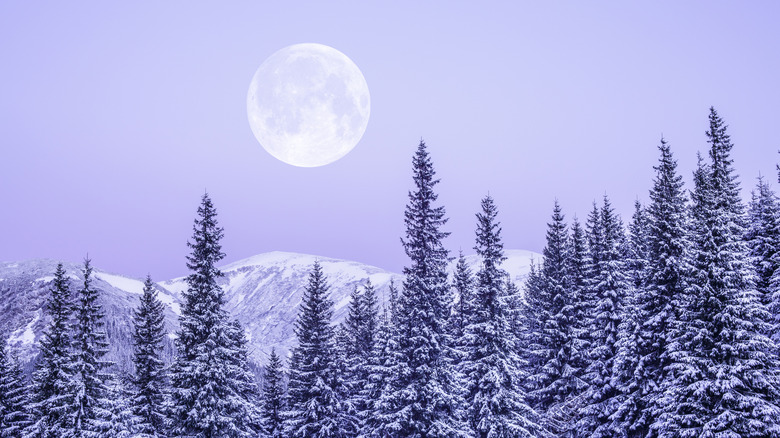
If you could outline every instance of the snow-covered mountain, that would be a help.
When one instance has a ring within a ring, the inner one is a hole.
[[[50,319],[44,309],[49,293],[50,286],[58,261],[46,259],[38,259],[19,262],[10,262],[0,263],[0,334],[20,356],[27,363],[37,354],[37,345]],[[99,291],[100,301],[106,315],[106,329],[109,340],[109,350],[108,359],[117,363],[120,370],[128,370],[127,365],[132,357],[132,315],[143,289],[143,281],[129,278],[95,269],[93,273],[93,286]],[[173,294],[161,288],[157,294],[167,306],[166,313],[166,323],[168,327],[175,327],[177,323],[176,313],[179,309],[179,301]],[[78,289],[83,286],[83,264],[63,262],[63,265],[70,280],[70,291],[75,294]],[[169,341],[165,348],[170,355],[172,345]]]
[[[287,354],[294,345],[294,324],[311,269],[315,261],[319,261],[330,287],[330,296],[334,303],[334,322],[342,321],[346,313],[350,295],[354,288],[365,284],[366,279],[370,279],[379,297],[388,296],[391,278],[400,286],[402,279],[400,275],[385,271],[379,268],[354,262],[309,255],[281,252],[271,252],[258,255],[220,267],[225,275],[220,282],[225,292],[226,310],[244,326],[251,345],[250,356],[256,361],[264,363],[272,347],[276,347],[281,356]],[[159,283],[179,296],[187,288],[183,277]]]
[[[334,323],[340,323],[346,314],[350,293],[370,278],[382,303],[389,298],[389,286],[392,279],[400,289],[403,277],[399,274],[356,262],[317,256],[282,252],[269,252],[245,259],[220,267],[225,274],[220,283],[225,292],[226,310],[244,326],[250,343],[250,355],[256,363],[265,363],[271,348],[276,347],[280,354],[286,355],[294,345],[294,323],[311,268],[315,260],[319,261],[327,278],[334,307]],[[17,263],[0,263],[0,334],[28,360],[34,357],[36,345],[48,320],[43,309],[57,261],[51,260],[33,260]],[[111,359],[120,362],[120,369],[126,369],[132,354],[131,339],[132,315],[143,288],[141,280],[95,269],[95,286],[101,293],[101,302],[107,314],[107,328],[111,344]],[[182,301],[181,294],[187,288],[183,277],[158,283],[159,298],[167,305],[166,325],[172,338],[178,326],[177,316]],[[520,287],[530,268],[531,260],[540,261],[542,255],[524,250],[507,250],[503,267]],[[65,263],[65,268],[72,280],[72,290],[76,291],[82,278],[82,264]],[[467,259],[475,273],[479,267],[479,257],[471,255]]]

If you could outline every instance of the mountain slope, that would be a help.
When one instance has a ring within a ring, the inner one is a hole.
[[[9,345],[17,351],[25,362],[31,361],[37,353],[37,345],[50,319],[44,309],[49,293],[50,284],[58,262],[54,260],[44,259],[10,263],[0,263],[0,335],[7,340]],[[143,289],[143,281],[105,272],[95,269],[93,285],[99,292],[99,301],[106,315],[105,321],[109,344],[108,360],[116,361],[119,371],[129,371],[128,365],[132,356],[132,315]],[[167,327],[175,327],[177,323],[178,298],[161,287],[158,293],[161,300],[167,304],[165,319]],[[83,286],[82,264],[62,263],[70,280],[70,289],[74,299],[79,288]],[[167,354],[171,353],[171,345],[168,341]]]
[[[220,267],[226,276],[219,281],[225,292],[226,310],[245,327],[250,346],[250,356],[256,363],[265,363],[271,348],[275,346],[283,358],[295,344],[294,325],[303,291],[307,283],[310,270],[315,260],[320,261],[330,287],[330,296],[334,303],[334,323],[340,323],[346,315],[350,294],[355,287],[361,287],[369,277],[374,285],[381,303],[389,299],[389,286],[392,279],[400,290],[403,280],[402,275],[360,263],[318,256],[281,252],[272,252],[258,255]],[[51,260],[32,260],[18,263],[0,263],[0,335],[8,338],[10,345],[21,353],[23,359],[30,361],[36,353],[36,345],[48,320],[43,309],[57,261]],[[120,370],[130,371],[132,316],[143,288],[143,281],[95,269],[95,286],[100,291],[101,301],[107,316],[107,329],[111,346],[110,359],[116,361]],[[181,304],[181,294],[186,288],[185,277],[157,283],[159,296],[166,306],[166,328],[168,332],[166,355],[172,354],[172,340],[178,327],[177,317]],[[517,284],[521,286],[529,270],[531,260],[541,261],[541,255],[524,250],[506,250],[507,260],[503,266]],[[66,263],[65,268],[71,280],[71,290],[75,293],[83,279],[80,264]],[[474,255],[465,257],[475,273],[479,268],[479,258]]]
[[[381,301],[388,296],[391,278],[400,288],[402,276],[375,267],[354,262],[310,255],[281,252],[272,252],[258,255],[221,267],[225,277],[219,282],[225,292],[226,310],[245,327],[251,346],[250,356],[256,361],[264,363],[271,348],[275,346],[283,358],[294,346],[294,324],[311,268],[315,260],[319,261],[329,284],[330,297],[334,304],[334,322],[342,321],[346,313],[351,292],[357,287],[362,287],[367,279],[371,280]],[[179,295],[187,288],[183,277],[159,283],[165,288]]]

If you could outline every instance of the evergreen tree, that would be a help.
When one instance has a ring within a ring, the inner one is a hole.
[[[752,195],[748,217],[748,226],[745,237],[750,249],[750,254],[756,274],[755,286],[762,304],[769,306],[772,301],[772,295],[775,290],[772,285],[772,278],[780,266],[780,222],[780,205],[775,194],[763,179],[759,178],[756,188]]]
[[[388,323],[393,326],[397,326],[398,312],[399,314],[398,305],[398,290],[395,284],[394,279],[391,278],[389,289],[390,296],[389,299],[389,316]]]
[[[565,425],[565,430],[572,432],[578,419],[578,409],[584,398],[584,393],[588,383],[583,379],[584,373],[589,364],[590,334],[588,330],[589,312],[589,297],[587,283],[588,248],[586,234],[576,217],[572,221],[571,230],[569,268],[572,308],[572,318],[573,344],[576,348],[572,357],[572,369],[576,370],[574,377],[576,384],[576,396],[572,396],[560,411],[561,419]]]
[[[104,431],[110,416],[110,402],[107,382],[113,377],[105,371],[112,363],[102,359],[108,351],[108,343],[104,328],[104,314],[101,306],[98,302],[98,292],[93,285],[91,261],[87,258],[84,262],[83,275],[83,287],[79,290],[76,310],[75,335],[73,340],[74,376],[72,389],[75,410],[72,428],[66,436],[80,437],[93,435]]]
[[[72,301],[68,278],[61,262],[55,271],[46,308],[51,320],[44,332],[40,345],[40,353],[33,378],[32,401],[29,411],[31,423],[25,430],[24,436],[30,438],[59,438],[65,436],[72,423],[72,416],[74,401],[72,388],[74,376],[73,360],[70,352],[71,346],[71,331]]]
[[[285,407],[282,363],[280,358],[276,353],[275,349],[272,348],[268,363],[265,369],[263,377],[264,382],[262,394],[261,419],[262,429],[265,437],[274,438],[283,438],[283,414]]]
[[[535,374],[535,370],[539,369],[542,365],[541,359],[546,352],[541,321],[545,319],[543,314],[545,304],[543,300],[543,277],[541,269],[535,261],[531,260],[529,273],[524,284],[524,295],[519,316],[514,322],[513,327],[514,334],[518,341],[515,350],[520,354],[526,364],[525,374],[530,377]],[[526,380],[525,385],[529,390],[533,390],[534,386],[532,382]]]
[[[358,382],[360,378],[361,366],[354,355],[357,333],[350,333],[345,323],[341,323],[334,330],[333,368],[331,372],[333,379],[333,386],[335,394],[335,399],[340,401],[340,406],[336,413],[338,429],[343,437],[352,437],[356,435],[360,427],[359,420],[360,387]]]
[[[549,419],[562,423],[556,428],[559,435],[565,433],[569,428],[565,420],[569,402],[577,395],[578,381],[581,372],[578,368],[579,347],[576,340],[575,313],[576,296],[571,295],[574,291],[570,271],[570,260],[569,237],[560,206],[556,200],[553,211],[552,222],[548,224],[547,243],[543,251],[544,257],[541,270],[540,303],[541,308],[536,312],[539,329],[539,347],[535,351],[537,365],[530,379],[534,389],[531,394],[535,409],[542,413],[546,413]]]
[[[569,266],[571,285],[578,302],[582,300],[582,293],[585,288],[585,275],[587,259],[587,243],[585,233],[576,216],[572,221],[571,232],[570,259]],[[575,309],[580,313],[584,309]],[[578,318],[582,314],[578,313]]]
[[[448,234],[440,229],[446,224],[444,207],[435,205],[438,196],[434,190],[437,180],[425,143],[421,142],[413,159],[413,178],[416,189],[410,193],[405,212],[406,238],[402,240],[405,251],[411,262],[410,266],[404,268],[405,280],[398,303],[393,365],[391,383],[382,394],[381,411],[375,413],[382,424],[376,434],[383,436],[453,437],[465,434],[466,427],[460,420],[459,408],[463,400],[457,388],[458,377],[451,363],[449,351],[453,343],[445,330],[450,304],[447,300],[450,295],[447,274],[448,253],[441,243]]]
[[[635,289],[641,289],[645,287],[646,281],[645,277],[649,256],[649,219],[647,210],[642,205],[640,201],[636,200],[634,205],[635,209],[628,230],[629,235],[626,247],[626,255],[627,267]],[[662,144],[666,141],[662,139]]]
[[[373,349],[379,324],[379,312],[378,298],[374,287],[370,280],[371,279],[367,279],[363,289],[362,298],[362,306],[364,314],[364,321],[361,329],[358,333],[360,334],[358,341],[359,350],[365,358],[370,354]]]
[[[460,343],[465,331],[465,328],[472,313],[473,301],[473,292],[472,290],[474,281],[472,272],[465,259],[461,250],[458,259],[453,277],[452,288],[454,290],[457,300],[450,318],[450,332],[452,337],[456,342]]]
[[[115,380],[110,382],[109,391],[110,395],[107,404],[108,416],[107,420],[103,426],[101,436],[107,438],[153,438],[162,436],[153,432],[149,433],[142,432],[144,427],[142,417],[136,415],[133,411],[132,400],[133,402],[133,394],[125,388],[123,384]]]
[[[492,198],[488,196],[482,200],[482,211],[477,214],[476,250],[482,261],[481,268],[477,274],[473,314],[466,329],[464,346],[467,357],[462,365],[467,384],[467,419],[476,437],[529,437],[542,435],[543,431],[539,425],[536,413],[526,404],[526,396],[522,388],[523,375],[518,367],[520,360],[515,351],[503,299],[506,273],[499,267],[505,259],[500,235],[501,229],[497,218],[497,209]]]
[[[769,328],[770,336],[775,345],[780,346],[780,246],[777,246],[778,250],[774,252],[770,260],[770,264],[775,267],[773,272],[769,280],[769,289],[772,293],[768,298],[769,302],[767,306],[769,313],[770,311]],[[780,165],[778,165],[778,182],[780,182]],[[770,230],[773,228],[770,224],[767,228]],[[771,219],[765,222],[771,224]],[[780,203],[776,202],[776,205],[780,206]],[[776,213],[780,216],[780,211]],[[768,231],[771,236],[772,231]]]
[[[150,276],[147,276],[139,306],[134,313],[134,355],[135,375],[134,384],[135,390],[132,396],[132,405],[134,413],[142,419],[142,423],[138,427],[140,432],[151,435],[164,435],[165,429],[165,411],[164,407],[166,394],[164,364],[161,358],[162,342],[165,334],[164,313],[164,306],[158,298],[156,289]]]
[[[0,346],[0,438],[21,438],[23,430],[28,423],[28,418],[26,410],[29,401],[26,383],[18,357],[5,350],[5,341]]]
[[[225,362],[228,388],[229,392],[234,399],[226,408],[227,416],[239,419],[233,430],[228,433],[229,436],[254,436],[260,429],[260,413],[258,407],[259,388],[254,374],[250,368],[249,361],[248,342],[244,328],[237,320],[227,322],[226,333],[228,343],[225,349]]]
[[[385,436],[380,433],[384,424],[378,415],[389,410],[388,399],[383,399],[381,394],[386,394],[392,391],[393,370],[396,369],[393,352],[398,350],[395,343],[394,328],[390,313],[386,307],[381,318],[380,318],[373,350],[368,362],[367,382],[361,394],[367,404],[366,410],[361,418],[361,429],[358,436],[362,438],[368,437]],[[394,286],[391,281],[391,297],[390,304],[392,309],[395,295]]]
[[[606,195],[603,205],[599,211],[597,219],[593,214],[589,221],[592,225],[590,232],[590,276],[588,286],[590,297],[588,325],[590,334],[590,350],[589,364],[583,376],[589,385],[578,423],[579,432],[582,436],[599,437],[613,436],[616,432],[610,418],[620,404],[620,390],[613,379],[613,369],[618,351],[618,341],[621,328],[625,316],[624,309],[625,300],[631,290],[631,282],[628,276],[622,251],[624,237],[622,227],[618,218],[615,214]]]
[[[627,276],[631,286],[623,301],[623,308],[620,325],[618,329],[617,353],[613,362],[612,377],[612,385],[617,388],[617,410],[611,417],[613,434],[631,437],[644,437],[644,433],[637,431],[637,424],[644,413],[641,388],[642,382],[637,374],[639,360],[640,326],[641,322],[637,306],[639,291],[645,288],[648,246],[647,239],[648,230],[646,211],[638,200],[634,204],[635,210],[628,228],[628,239],[623,239],[622,250]]]
[[[253,407],[247,393],[245,351],[241,352],[243,330],[230,322],[224,309],[224,293],[216,281],[224,275],[215,265],[225,257],[220,242],[224,230],[217,224],[217,213],[208,194],[204,194],[194,222],[192,241],[187,243],[192,251],[187,257],[187,266],[191,272],[187,278],[187,290],[182,293],[184,300],[179,320],[180,327],[176,341],[178,354],[170,372],[172,402],[169,414],[172,428],[171,435],[205,438],[255,436]]]
[[[708,135],[710,165],[697,169],[693,199],[690,254],[691,272],[687,284],[683,323],[675,334],[670,353],[675,380],[669,389],[665,401],[671,408],[659,420],[656,428],[661,436],[690,437],[726,436],[745,437],[780,437],[777,381],[771,351],[777,347],[763,334],[768,316],[753,286],[747,246],[743,240],[743,208],[739,195],[739,187],[730,156],[732,145],[722,120],[711,107]]]
[[[285,424],[286,435],[292,437],[317,437],[322,438],[343,436],[341,412],[342,407],[337,390],[338,383],[335,374],[334,331],[331,325],[333,303],[328,297],[328,286],[320,264],[315,262],[310,275],[308,284],[305,290],[295,327],[298,344],[293,351],[288,388],[290,405]]]
[[[650,428],[665,407],[659,401],[668,379],[667,368],[670,363],[668,349],[672,330],[678,326],[680,302],[684,288],[686,233],[686,210],[682,179],[676,172],[676,162],[666,141],[661,138],[659,163],[655,168],[656,174],[650,194],[651,201],[644,218],[638,213],[631,229],[633,276],[637,292],[635,300],[638,335],[635,342],[637,353],[625,352],[629,360],[632,354],[638,362],[625,369],[631,374],[623,379],[624,391],[629,395],[621,408],[620,415],[623,429],[630,436],[644,436],[656,434]]]
[[[360,427],[357,423],[365,423],[366,418],[370,415],[369,408],[370,401],[367,397],[366,389],[371,371],[372,354],[375,353],[374,346],[377,334],[378,320],[377,310],[378,300],[372,282],[368,279],[361,292],[356,288],[352,295],[348,310],[348,314],[343,325],[343,332],[346,338],[344,345],[339,348],[344,364],[344,371],[341,375],[345,389],[343,399],[346,410],[351,412],[353,426],[349,428],[357,431]]]

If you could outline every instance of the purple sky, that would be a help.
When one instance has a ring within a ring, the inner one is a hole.
[[[636,198],[647,200],[661,133],[669,140],[689,187],[697,149],[706,152],[707,109],[713,104],[728,124],[735,147],[733,155],[746,196],[760,172],[775,181],[780,113],[780,25],[780,2],[533,2],[495,2],[491,7],[471,2],[224,2],[55,2],[0,2],[0,261],[44,257],[78,261],[88,252],[101,269],[160,280],[185,274],[186,243],[203,189],[210,192],[225,231],[226,262],[277,249],[356,260],[399,272],[406,261],[400,242],[406,193],[411,187],[411,157],[421,137],[426,140],[442,183],[437,187],[450,219],[448,248],[472,250],[476,210],[488,190],[499,206],[506,248],[541,250],[554,199],[558,197],[568,217],[585,217],[593,200],[607,193],[627,221]],[[371,91],[371,118],[362,141],[343,160],[321,168],[297,168],[273,159],[254,139],[246,117],[246,92],[252,76],[264,59],[283,47],[304,41],[330,45],[348,55],[362,70]]]

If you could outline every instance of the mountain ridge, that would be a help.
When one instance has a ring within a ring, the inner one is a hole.
[[[403,275],[358,262],[315,255],[272,250],[219,266],[224,275],[218,282],[225,292],[225,310],[244,326],[250,346],[250,358],[257,363],[264,363],[272,346],[284,357],[294,346],[294,323],[311,267],[316,259],[321,263],[330,288],[330,296],[334,303],[333,324],[341,322],[346,314],[350,293],[370,279],[382,304],[388,299],[391,280],[401,290]],[[48,295],[48,288],[58,260],[44,258],[12,262],[0,262],[0,333],[27,363],[35,357],[38,342],[48,319],[43,308]],[[121,371],[129,371],[132,354],[132,316],[143,288],[143,280],[94,268],[95,286],[99,291],[106,316],[106,327],[111,345],[109,359],[114,360]],[[169,358],[173,353],[173,343],[182,301],[182,293],[186,288],[186,276],[157,282],[158,295],[166,308],[166,336],[165,355]],[[506,250],[507,260],[503,265],[515,283],[521,286],[529,270],[531,260],[541,261],[541,254],[524,250]],[[71,281],[71,291],[75,293],[83,280],[81,263],[62,262]],[[479,268],[479,259],[475,254],[465,257],[474,272]],[[454,268],[455,260],[450,264],[450,270]]]

